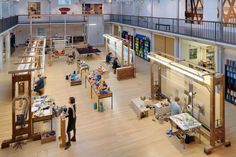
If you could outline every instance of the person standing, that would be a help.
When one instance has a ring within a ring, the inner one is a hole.
[[[71,141],[75,142],[76,140],[76,110],[75,99],[74,97],[70,97],[69,100],[70,107],[69,105],[67,112],[68,113],[66,117],[68,118],[67,132],[68,140],[65,147],[65,150],[69,148],[71,145]],[[73,136],[71,139],[71,131],[73,131]]]
[[[113,66],[112,67],[114,70],[114,74],[116,74],[116,69],[119,68],[120,68],[120,66],[118,62],[118,58],[116,57],[113,62]]]
[[[112,60],[112,53],[110,51],[106,56],[106,63],[110,64]]]

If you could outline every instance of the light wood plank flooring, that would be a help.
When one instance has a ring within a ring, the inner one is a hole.
[[[90,100],[90,89],[83,86],[85,85],[71,87],[65,79],[65,75],[76,69],[76,64],[72,65],[66,65],[63,58],[55,62],[52,67],[46,67],[47,83],[45,92],[55,99],[58,105],[66,105],[68,101],[68,97],[72,96],[76,97],[78,111],[77,114],[78,118],[77,127],[77,142],[73,143],[69,150],[59,149],[59,141],[41,145],[40,141],[30,142],[23,146],[23,150],[15,150],[11,148],[0,150],[0,157],[55,157],[53,156],[62,157],[147,157],[198,157],[207,156],[203,153],[204,143],[200,144],[197,143],[188,145],[184,150],[178,139],[174,137],[170,138],[165,135],[165,131],[170,127],[168,123],[160,124],[157,122],[152,121],[152,117],[142,119],[138,120],[135,114],[129,105],[132,98],[145,95],[149,95],[150,88],[149,67],[149,63],[137,58],[137,78],[118,82],[112,72],[107,80],[114,94],[114,110],[112,111],[109,109],[103,113],[99,113],[91,108],[96,99]],[[16,54],[4,65],[4,69],[0,73],[0,142],[5,139],[11,138],[11,76],[6,73],[12,67],[13,63],[16,59]],[[232,147],[228,148],[223,147],[219,149],[210,156],[214,157],[226,156],[229,157],[235,157],[236,151],[235,147],[236,141],[236,107],[232,105],[227,104],[226,112],[227,120],[227,137],[232,141]],[[97,67],[104,59],[105,54],[90,58],[86,58],[87,62],[91,65],[92,69]],[[59,130],[59,123],[56,118],[54,121],[54,129]],[[109,98],[103,102],[109,106],[110,104]]]

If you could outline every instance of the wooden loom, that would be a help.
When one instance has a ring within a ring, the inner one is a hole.
[[[202,83],[201,81],[201,85],[202,84],[208,88],[210,93],[210,129],[209,133],[210,145],[205,147],[203,151],[207,154],[210,154],[214,149],[223,145],[227,147],[231,145],[231,142],[226,140],[225,133],[225,95],[224,86],[225,88],[224,81],[224,75],[220,74],[217,75],[210,70],[204,68],[202,68],[208,72],[208,76],[210,76],[210,84]],[[154,65],[157,64],[158,66],[158,84],[160,92],[161,90],[161,70],[164,65],[163,65],[152,58],[148,57],[150,58],[150,65],[151,93],[151,97],[154,98]],[[216,107],[215,96],[216,90],[215,92],[216,87],[219,87],[220,95],[220,108],[218,109],[220,113],[220,121],[215,117],[217,108]],[[169,55],[161,53],[157,55],[162,57],[165,56],[172,59],[168,59],[173,62],[175,61],[173,60],[177,60],[178,61],[174,63],[184,62],[182,61]],[[154,56],[158,54],[151,54],[150,56],[156,57]],[[189,69],[191,68],[187,67],[185,67]],[[190,63],[188,62],[188,64],[192,64]],[[199,65],[198,68],[200,68]]]
[[[41,61],[38,52],[39,48],[40,49],[39,45],[44,43],[39,39],[34,41],[34,45],[33,47],[30,42],[28,47],[26,49],[26,54],[23,55],[23,56],[18,57],[23,59],[18,63],[16,63],[18,66],[16,70],[9,71],[8,73],[13,75],[12,76],[12,100],[13,98],[12,107],[12,139],[2,141],[1,148],[6,148],[10,146],[10,144],[15,143],[21,146],[22,141],[27,140],[33,138],[32,133],[32,119],[31,106],[32,80],[33,74],[35,70],[40,70]],[[21,119],[21,121],[19,124],[19,119],[15,117],[19,117],[20,116],[16,114],[16,102],[19,101],[24,101],[27,103],[25,108],[24,108],[22,112],[24,115],[24,119]],[[26,83],[28,88],[27,92],[24,88]],[[32,46],[31,50],[29,54],[28,53],[28,48],[30,47]],[[20,89],[21,85],[19,84],[23,84],[23,90]]]
[[[106,50],[107,52],[112,51],[109,49],[108,42],[109,38],[116,38],[118,40],[122,41],[121,52],[121,67],[119,68],[117,68],[117,80],[121,80],[125,79],[134,78],[136,77],[135,72],[136,74],[135,67],[135,58],[133,55],[133,62],[132,64],[130,56],[131,52],[131,49],[130,42],[120,38],[120,37],[109,35],[104,35],[104,36],[106,40],[106,46],[105,44]],[[124,50],[126,46],[128,50],[127,58],[125,58],[125,52]],[[118,52],[114,52],[115,54]],[[114,49],[113,51],[115,51]],[[127,59],[127,63],[126,61]]]

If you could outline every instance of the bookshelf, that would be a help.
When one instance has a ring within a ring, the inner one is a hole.
[[[236,60],[232,60],[228,59],[226,60],[225,69],[225,95],[226,101],[227,101],[235,105],[236,105]]]
[[[134,48],[133,37],[134,39],[133,35],[132,35],[127,31],[123,31],[121,35],[122,38],[125,39],[130,42],[130,46],[132,50]]]
[[[148,55],[150,52],[150,39],[148,37],[138,34],[136,34],[135,39],[135,44],[134,44],[135,46],[134,51],[135,49],[135,54],[140,57],[144,59],[145,60],[149,61],[148,56]]]

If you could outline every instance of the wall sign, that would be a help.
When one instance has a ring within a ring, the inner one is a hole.
[[[84,4],[82,10],[83,10],[83,14],[102,14],[103,10],[102,12],[103,7],[102,4]]]
[[[36,18],[40,18],[41,10],[40,4],[41,6],[40,2],[28,2],[28,17]]]

